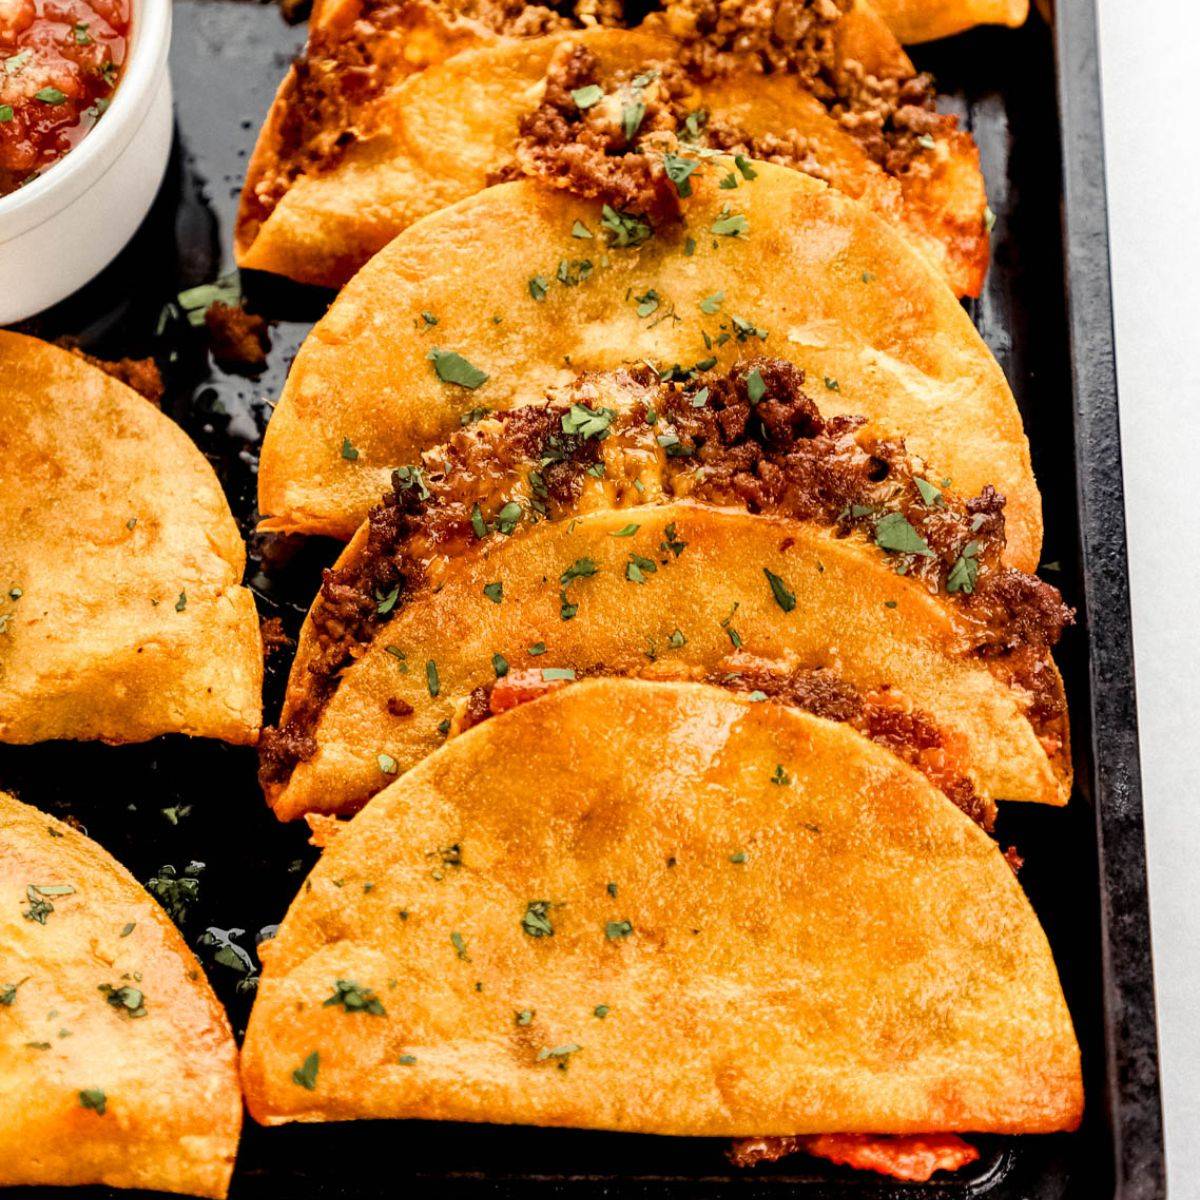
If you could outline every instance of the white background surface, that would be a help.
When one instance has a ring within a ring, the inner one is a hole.
[[[1165,1096],[1169,1182],[1171,1200],[1200,1199],[1200,781],[1200,378],[1200,0],[1098,0],[1122,429],[1157,988]]]

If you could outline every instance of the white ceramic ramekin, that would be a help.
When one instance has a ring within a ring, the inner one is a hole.
[[[109,109],[79,144],[32,182],[0,200],[0,326],[33,315],[71,294],[109,264],[130,239],[151,206],[166,169],[172,139],[172,104],[167,62],[171,25],[170,0],[133,0],[130,50]]]

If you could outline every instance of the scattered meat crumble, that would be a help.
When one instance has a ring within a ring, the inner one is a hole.
[[[660,493],[815,523],[877,544],[895,568],[934,593],[950,593],[979,658],[1026,698],[1026,714],[1052,757],[1066,744],[1066,715],[1048,653],[1074,615],[1051,585],[1004,565],[1004,499],[990,487],[964,501],[925,479],[923,464],[908,454],[901,440],[877,438],[854,416],[823,417],[803,389],[803,372],[786,362],[763,358],[743,361],[727,373],[689,374],[683,381],[664,381],[649,366],[580,378],[567,396],[493,415],[459,431],[447,444],[425,455],[423,467],[394,472],[392,492],[370,512],[365,550],[344,568],[328,570],[311,613],[315,647],[303,683],[291,691],[287,724],[263,733],[262,777],[265,783],[283,782],[296,762],[316,752],[310,733],[344,669],[406,593],[421,585],[432,565],[477,542],[474,512],[485,522],[537,477],[521,513],[531,521],[571,514],[599,463],[609,506],[651,502],[625,479],[621,464],[629,454],[652,455],[661,476]],[[604,439],[564,431],[565,400],[610,418]],[[913,730],[897,732],[907,718],[900,712],[875,717],[879,738],[925,736]],[[620,412],[602,406],[614,389],[621,394]],[[968,811],[978,800],[965,792],[958,798]]]
[[[242,303],[232,306],[218,299],[208,306],[203,317],[208,332],[210,349],[214,360],[221,366],[254,370],[264,366],[270,345],[267,320],[259,315],[248,312]]]
[[[108,360],[90,355],[74,345],[60,342],[67,349],[77,356],[133,389],[150,402],[159,406],[165,393],[165,387],[156,361],[152,358],[139,359],[125,358],[118,360]]]
[[[263,647],[264,660],[269,662],[281,651],[291,647],[295,644],[294,639],[290,638],[284,630],[282,620],[278,617],[273,616],[261,619],[260,628]]]

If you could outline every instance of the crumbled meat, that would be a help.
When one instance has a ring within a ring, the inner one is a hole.
[[[247,311],[243,304],[230,305],[218,300],[209,305],[204,315],[211,353],[215,361],[223,366],[258,369],[264,366],[270,345],[267,322],[265,318]]]
[[[281,782],[289,778],[296,765],[313,757],[317,749],[316,741],[305,729],[285,724],[280,727],[263,727],[258,745],[259,779],[264,785]]]
[[[823,103],[840,125],[863,145],[865,151],[891,175],[909,169],[927,144],[925,138],[948,134],[956,128],[956,118],[936,113],[936,94],[931,76],[915,73],[902,58],[889,73],[871,74],[858,61],[841,56],[837,25],[854,4],[851,0],[671,0],[666,5],[667,26],[686,43],[682,62],[696,78],[708,79],[752,66],[766,73],[785,72],[798,76],[800,83]]]
[[[156,406],[160,404],[165,392],[165,387],[156,361],[152,358],[139,359],[125,358],[118,360],[108,360],[96,357],[65,341],[60,343],[77,356],[133,389]]]
[[[918,1135],[879,1135],[835,1133],[793,1137],[767,1137],[738,1139],[727,1154],[735,1166],[746,1167],[777,1160],[792,1153],[801,1152],[823,1158],[840,1165],[869,1170],[905,1181],[926,1182],[938,1171],[956,1171],[979,1159],[979,1151],[954,1133],[938,1133]]]
[[[399,718],[411,716],[415,711],[412,705],[401,698],[395,697],[390,697],[387,701],[386,706],[387,712],[393,717]]]
[[[1046,654],[1074,615],[1051,585],[1005,566],[1003,498],[990,488],[969,501],[940,490],[899,440],[875,437],[859,417],[823,417],[803,389],[803,372],[784,361],[746,359],[725,373],[657,376],[648,366],[579,378],[570,390],[546,403],[485,416],[424,456],[422,468],[393,472],[393,491],[370,513],[368,543],[347,567],[327,572],[311,616],[315,647],[301,685],[292,688],[288,727],[303,735],[313,726],[343,670],[405,595],[426,578],[432,564],[452,558],[496,528],[498,510],[513,502],[529,517],[554,519],[573,512],[592,468],[602,461],[607,504],[644,503],[621,468],[622,456],[656,456],[663,498],[678,496],[814,523],[880,545],[896,571],[936,594],[955,593],[951,598],[973,650],[1026,701],[1026,713],[1052,758],[1066,745],[1067,727],[1057,675]],[[978,821],[989,825],[992,813],[945,765],[941,746],[921,747],[917,764]],[[563,430],[572,403],[610,414],[604,439]],[[876,733],[886,739],[888,727],[920,721],[911,713],[878,718]],[[605,397],[616,391],[620,410],[605,408]],[[916,727],[893,735],[907,743]]]
[[[261,620],[260,629],[265,661],[269,661],[279,653],[291,647],[295,644],[293,639],[286,634],[281,618],[272,616]]]
[[[1009,846],[1003,850],[1003,856],[1015,876],[1019,873],[1024,864],[1024,859],[1015,846]]]

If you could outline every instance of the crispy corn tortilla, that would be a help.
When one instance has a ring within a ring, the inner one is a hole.
[[[380,101],[379,126],[368,138],[354,143],[333,167],[299,177],[263,223],[256,215],[257,174],[271,170],[268,130],[252,161],[236,235],[240,266],[277,272],[310,283],[342,284],[376,251],[419,218],[485,188],[490,173],[510,162],[519,136],[518,122],[540,104],[549,63],[570,44],[595,54],[602,77],[678,60],[681,45],[664,31],[595,28],[521,40],[510,39],[462,52],[403,79]],[[903,229],[908,238],[940,268],[959,294],[978,294],[987,265],[988,241],[984,225],[985,197],[976,146],[968,135],[954,132],[938,139],[923,169],[890,177],[793,76],[747,70],[696,85],[694,108],[703,108],[713,122],[730,123],[751,136],[795,133],[802,137],[834,187],[866,203]]]
[[[473,408],[504,409],[541,401],[548,388],[569,382],[578,370],[604,369],[643,359],[665,367],[716,358],[722,366],[764,352],[803,366],[823,412],[857,413],[897,433],[961,494],[974,494],[990,482],[1007,496],[1009,562],[1028,571],[1036,568],[1041,540],[1040,503],[1019,413],[1002,372],[965,313],[930,265],[881,219],[818,182],[781,167],[756,163],[757,178],[731,192],[718,186],[733,164],[716,158],[695,176],[682,227],[667,227],[635,248],[604,245],[601,206],[528,181],[499,185],[420,221],[386,247],[347,286],[303,344],[265,435],[259,475],[260,507],[268,530],[350,537],[388,485],[390,471],[446,437]],[[441,381],[429,356],[433,348],[459,353],[488,377],[475,389]],[[559,264],[591,261],[592,275],[573,287],[557,282]],[[713,234],[725,206],[748,222],[745,236]],[[654,314],[639,316],[637,299],[653,290],[661,300]],[[545,299],[537,301],[529,289],[534,275],[547,280]]]
[[[1028,17],[1029,0],[872,0],[872,6],[902,43],[913,44],[950,36],[980,24],[996,24],[1014,27],[1022,25]]]
[[[0,793],[0,1108],[0,1185],[105,1185],[224,1197],[234,1165],[242,1114],[235,1045],[226,1016],[177,928],[130,874],[95,843],[67,825]]]
[[[350,813],[441,744],[447,722],[472,690],[496,678],[492,655],[501,654],[511,670],[543,668],[635,674],[648,670],[650,648],[660,672],[710,672],[736,647],[752,655],[830,669],[865,693],[888,686],[931,717],[950,737],[974,786],[983,797],[1065,804],[1070,788],[1069,747],[1049,758],[1025,714],[1021,696],[966,653],[966,635],[953,610],[914,581],[897,576],[875,548],[810,525],[685,502],[591,512],[570,521],[544,522],[511,539],[491,539],[459,557],[403,602],[341,679],[313,729],[317,753],[296,765],[286,785],[267,787],[268,800],[281,820],[309,813]],[[304,704],[317,635],[311,620],[303,628],[283,713],[284,722]],[[794,610],[785,613],[774,597],[763,570],[781,577],[797,599]],[[651,559],[658,568],[639,585],[628,579],[631,554]],[[582,559],[591,560],[596,573],[561,584],[562,574]],[[343,554],[343,563],[365,546],[366,528]],[[482,589],[500,581],[503,600],[497,605]],[[563,620],[563,592],[578,612]],[[685,543],[678,555],[663,545]],[[613,536],[636,525],[633,536]],[[671,645],[676,630],[687,640]]]
[[[242,743],[255,741],[261,719],[262,654],[253,595],[241,586],[245,548],[213,470],[180,428],[132,390],[75,355],[32,338],[0,331],[0,533],[0,742],[27,743],[57,738],[134,742],[172,731]]]
[[[1045,936],[997,846],[926,781],[850,730],[779,705],[751,703],[705,685],[596,680],[561,689],[462,734],[384,792],[335,837],[294,902],[270,948],[243,1049],[243,1086],[251,1114],[262,1123],[392,1117],[574,1126],[677,1135],[959,1131],[1038,1132],[1074,1128],[1083,1107],[1077,1046]],[[331,1002],[340,981],[373,994],[379,1013]]]

